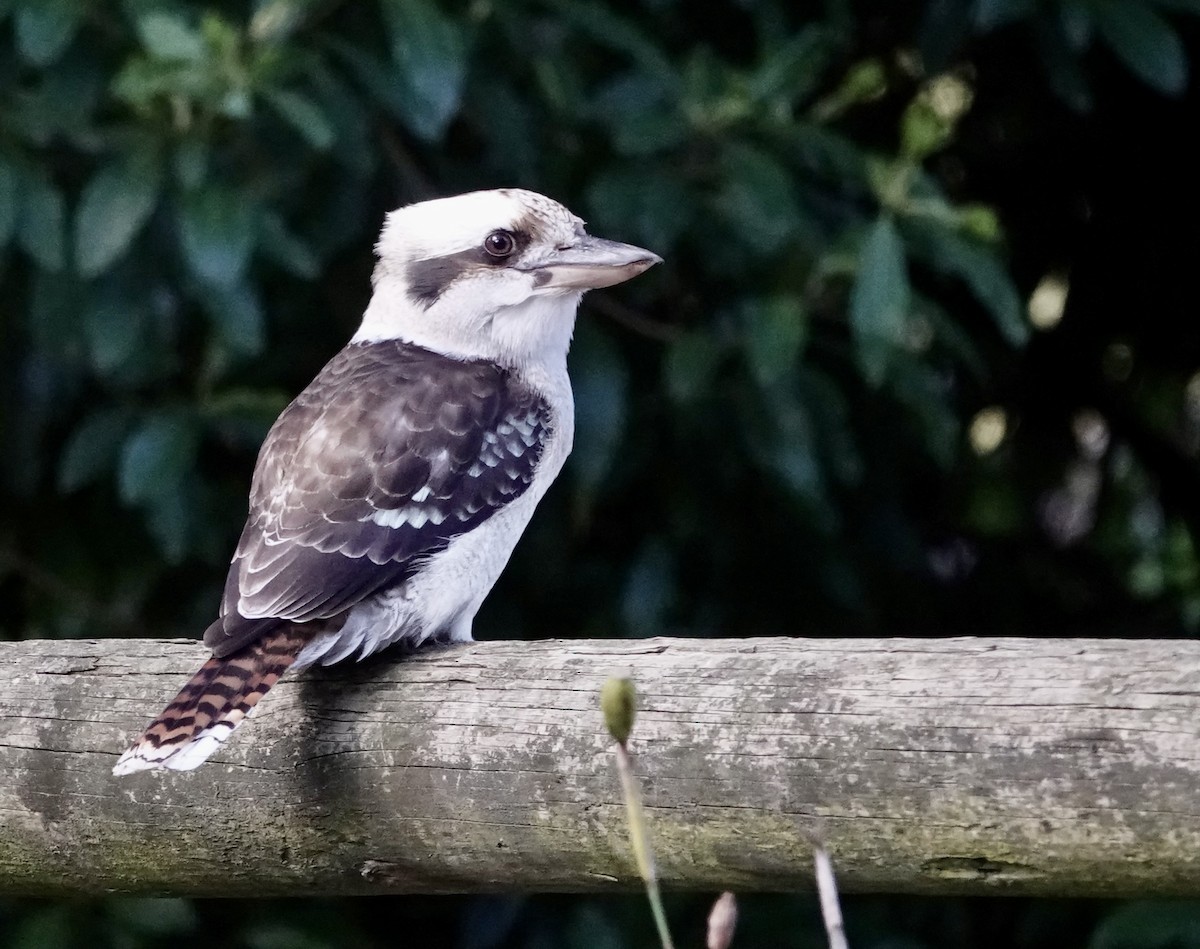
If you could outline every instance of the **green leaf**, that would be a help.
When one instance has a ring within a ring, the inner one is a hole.
[[[676,403],[687,403],[708,394],[723,354],[723,349],[709,332],[689,332],[674,342],[667,351],[664,368],[665,383],[668,394]]]
[[[974,4],[955,0],[928,0],[919,32],[919,49],[923,67],[931,74],[942,72],[950,66],[961,48],[970,36]]]
[[[865,466],[852,423],[851,409],[845,395],[831,377],[809,364],[804,364],[797,369],[796,378],[798,393],[814,425],[824,467],[842,484],[858,485],[863,477]]]
[[[989,32],[1016,20],[1030,17],[1036,10],[1037,0],[977,0],[975,12],[975,30],[981,33]]]
[[[807,319],[800,298],[791,295],[747,300],[743,309],[745,325],[745,351],[752,372],[760,385],[770,385],[794,367],[807,334]]]
[[[64,244],[65,218],[65,206],[63,196],[48,179],[38,175],[25,177],[22,183],[20,212],[18,226],[18,239],[21,246],[42,268],[52,271],[62,270],[65,264]]]
[[[1028,340],[1030,329],[1024,318],[1021,299],[1012,280],[993,245],[976,242],[940,222],[917,218],[907,218],[902,223],[908,250],[938,271],[957,276],[964,280],[976,298],[988,311],[997,327],[1012,346],[1021,346]]]
[[[1034,18],[1035,37],[1040,61],[1055,94],[1072,109],[1081,113],[1090,111],[1093,103],[1093,97],[1089,83],[1076,54],[1069,43],[1059,18],[1044,15]]]
[[[299,132],[302,137],[317,151],[328,151],[335,142],[335,131],[321,108],[309,99],[295,92],[284,90],[272,90],[264,93],[264,98],[280,116]]]
[[[158,936],[191,934],[196,927],[197,915],[192,903],[182,898],[165,898],[123,897],[108,902],[109,913],[112,918],[119,921],[126,930]]]
[[[597,227],[622,235],[622,239],[638,242],[665,255],[688,227],[694,216],[694,199],[678,177],[653,169],[623,163],[599,175],[586,192],[586,206]]]
[[[85,6],[78,0],[34,0],[17,9],[15,19],[16,45],[23,58],[36,66],[48,66],[58,59],[66,49],[77,31]]]
[[[145,312],[140,305],[142,301],[131,301],[123,293],[105,292],[94,296],[87,307],[84,317],[89,353],[92,365],[101,376],[111,376],[137,356],[142,349],[145,335]]]
[[[180,238],[185,258],[196,276],[206,283],[226,288],[234,286],[240,279],[247,266],[254,244],[256,208],[245,196],[227,187],[211,185],[186,195],[180,219]]]
[[[253,287],[247,283],[240,283],[232,287],[217,288],[204,296],[204,307],[225,346],[239,355],[254,355],[261,351],[265,343],[265,323],[261,305]]]
[[[717,212],[727,221],[738,239],[760,252],[769,253],[778,250],[796,233],[800,218],[793,176],[772,155],[755,148],[738,144],[729,147],[723,157],[723,187],[716,199]]]
[[[5,163],[0,162],[0,249],[6,244],[11,236],[15,227],[18,214],[18,185],[16,173]]]
[[[810,412],[790,386],[780,385],[758,397],[741,399],[738,404],[742,423],[741,427],[751,450],[759,465],[772,474],[798,498],[807,502],[817,511],[827,508],[824,478],[819,461],[816,432]]]
[[[157,493],[146,499],[143,505],[144,516],[147,529],[167,562],[173,564],[180,564],[188,555],[204,522],[204,514],[196,509],[205,497],[191,472],[185,472],[172,490]]]
[[[162,496],[174,493],[183,477],[194,465],[198,442],[198,434],[194,424],[179,412],[159,411],[146,417],[124,443],[121,453],[118,475],[118,486],[121,499],[127,504],[135,505],[150,502]]]
[[[1179,36],[1171,25],[1142,0],[1106,0],[1095,5],[1094,12],[1101,34],[1109,46],[1128,68],[1146,83],[1164,94],[1175,96],[1182,94],[1187,87],[1188,77],[1187,53]]]
[[[126,250],[155,208],[161,184],[161,169],[149,160],[116,160],[102,168],[84,188],[75,221],[75,261],[78,272],[85,277],[93,277],[101,273]]]
[[[1088,943],[1088,949],[1200,949],[1200,901],[1156,902],[1143,900],[1129,902],[1114,908],[1096,929]]]
[[[758,67],[748,78],[746,91],[752,97],[760,101],[779,99],[792,103],[804,100],[816,90],[832,57],[833,45],[827,30],[823,25],[809,25],[771,50]]]
[[[676,147],[686,140],[690,130],[671,89],[655,78],[642,72],[622,74],[608,84],[597,98],[592,110],[598,119],[611,127],[614,147],[623,155],[637,156],[653,154]]]
[[[629,635],[640,638],[660,635],[664,632],[667,615],[677,597],[676,561],[670,546],[662,537],[654,536],[645,542],[632,563],[621,593],[621,616]]]
[[[122,445],[126,437],[131,419],[129,410],[120,407],[101,409],[87,416],[66,441],[60,460],[57,479],[59,490],[65,493],[73,492],[93,482],[114,468]]]
[[[868,231],[860,252],[859,263],[850,299],[850,323],[858,362],[868,382],[876,387],[881,384],[894,354],[901,343],[906,328],[910,299],[910,291],[903,245],[890,216],[882,216]]]
[[[145,13],[137,18],[136,25],[139,38],[151,56],[157,59],[171,61],[200,61],[206,57],[206,47],[203,36],[195,26],[177,13],[163,9],[156,9]]]
[[[260,227],[258,245],[262,254],[296,275],[308,279],[313,279],[320,274],[320,260],[310,247],[288,230],[286,225],[277,212],[267,210],[261,217],[259,223]]]
[[[592,496],[606,479],[625,432],[628,407],[629,376],[627,367],[609,337],[587,322],[582,322],[572,347],[570,361],[576,408],[576,446],[570,458],[571,471],[585,498]]]
[[[606,5],[598,3],[575,2],[571,0],[555,0],[552,5],[565,22],[576,28],[600,45],[625,54],[644,71],[669,84],[677,83],[677,73],[670,59],[636,22],[615,13]]]
[[[942,117],[935,110],[931,102],[925,96],[918,96],[909,103],[903,114],[901,121],[902,155],[914,162],[920,162],[946,145],[953,136],[954,123]]]
[[[919,434],[930,457],[942,468],[949,469],[957,458],[961,433],[960,420],[950,401],[950,394],[948,382],[931,367],[902,352],[891,366],[891,393],[908,408],[917,422]]]
[[[174,177],[185,190],[191,191],[201,187],[206,177],[211,158],[209,142],[198,137],[184,139],[177,144],[171,156],[171,168]]]
[[[392,58],[398,69],[397,79],[402,85],[406,107],[402,116],[414,134],[428,141],[438,141],[459,108],[467,71],[467,44],[463,25],[448,16],[431,0],[383,0],[383,12],[391,43]]]
[[[256,450],[261,445],[271,426],[289,402],[289,397],[285,392],[275,389],[264,390],[245,388],[236,388],[221,391],[208,399],[200,406],[203,421],[225,442]]]

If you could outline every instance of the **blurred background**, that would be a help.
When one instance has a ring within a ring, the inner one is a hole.
[[[667,264],[585,302],[571,358],[579,408],[577,447],[475,625],[479,637],[964,635],[1192,637],[1200,624],[1200,318],[1195,301],[1200,193],[1197,0],[907,0],[895,2],[600,0],[277,0],[199,4],[109,0],[0,0],[0,637],[197,637],[214,615],[260,441],[276,414],[353,332],[369,295],[373,243],[386,210],[421,198],[513,184],[548,193],[588,219],[594,233],[654,248]],[[507,897],[336,901],[0,900],[0,947],[383,947],[428,926],[420,945],[475,949],[652,947],[655,943],[643,898]],[[991,946],[1117,949],[1200,948],[1200,904],[863,896],[844,900],[855,949]],[[739,946],[823,946],[816,900],[803,894],[744,898]],[[676,896],[669,905],[680,944],[698,945],[710,896]]]

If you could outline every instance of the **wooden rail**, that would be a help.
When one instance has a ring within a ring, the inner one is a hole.
[[[108,772],[125,743],[162,707],[206,654],[196,643],[152,641],[37,641],[0,646],[0,892],[41,895],[107,891],[231,895],[615,889],[637,886],[611,745],[597,709],[598,688],[611,675],[631,675],[642,697],[633,742],[661,875],[668,888],[754,890],[811,889],[811,839],[827,843],[845,891],[1110,895],[1200,893],[1200,641],[964,640],[671,640],[483,643],[285,678],[212,761],[193,773],[147,773],[117,779]]]

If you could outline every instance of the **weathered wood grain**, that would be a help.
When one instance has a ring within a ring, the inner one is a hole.
[[[597,690],[609,675],[633,675],[642,699],[633,741],[665,885],[749,891],[811,888],[810,834],[826,840],[845,891],[1167,895],[1200,892],[1200,642],[1049,640],[657,640],[480,644],[384,660],[282,682],[216,758],[196,772],[112,777],[108,771],[125,744],[165,703],[205,655],[195,643],[131,641],[0,643],[6,685],[0,693],[0,892],[44,895],[107,890],[216,895],[609,889],[636,886],[610,744],[597,711]]]

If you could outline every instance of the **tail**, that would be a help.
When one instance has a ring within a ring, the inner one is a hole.
[[[210,658],[195,674],[163,712],[122,755],[113,769],[114,775],[124,775],[149,769],[191,770],[203,763],[224,741],[293,663],[311,636],[311,631],[288,624],[273,629],[254,642],[227,656]]]

